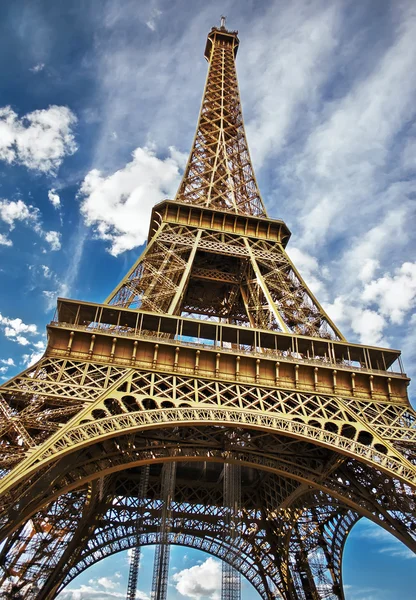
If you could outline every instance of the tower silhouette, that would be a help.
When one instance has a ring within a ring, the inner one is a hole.
[[[230,568],[222,578],[229,598],[239,585],[234,570],[245,576],[264,599],[309,600],[344,598],[341,567],[344,544],[354,522],[365,515],[415,551],[415,416],[407,397],[408,378],[403,371],[399,351],[348,343],[318,302],[285,252],[291,232],[283,221],[267,217],[252,167],[244,129],[235,66],[239,37],[223,25],[209,32],[205,52],[209,69],[193,147],[175,200],[163,200],[153,208],[147,246],[138,260],[103,304],[59,298],[55,318],[48,326],[48,345],[42,360],[0,387],[1,540],[0,560],[3,586],[28,599],[50,600],[88,566],[120,550],[158,543],[154,588],[157,600],[166,597],[168,550],[171,543],[198,548],[222,559]],[[133,598],[138,571],[130,573],[129,591]]]

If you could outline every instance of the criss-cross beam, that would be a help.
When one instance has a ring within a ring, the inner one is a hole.
[[[55,547],[57,562],[52,564],[50,569],[46,569],[45,559],[50,553],[46,551],[46,538],[53,540],[61,527],[61,522],[52,520],[52,513],[56,513],[55,504],[48,511],[39,513],[32,523],[41,523],[48,520],[50,527],[41,540],[28,534],[32,545],[26,548],[25,555],[13,562],[14,573],[18,575],[22,584],[30,585],[36,579],[42,587],[35,598],[52,599],[58,586],[63,579],[66,583],[90,564],[110,553],[133,546],[138,527],[144,533],[139,536],[140,544],[161,542],[160,525],[163,521],[158,498],[160,493],[158,476],[154,476],[148,493],[155,499],[148,499],[142,508],[137,501],[137,494],[131,486],[126,487],[123,482],[113,476],[113,484],[108,489],[106,504],[96,505],[94,517],[88,523],[78,522],[84,529],[78,536],[75,529],[74,536],[80,545],[81,538],[85,546],[68,557],[66,562],[59,561],[59,553]],[[190,484],[182,481],[178,487],[179,497],[172,510],[172,520],[175,524],[164,543],[174,543],[199,547],[224,560],[233,562],[235,568],[244,574],[262,594],[266,598],[265,576],[261,572],[261,566],[254,561],[252,534],[250,528],[255,518],[251,509],[247,514],[245,524],[243,528],[246,533],[242,534],[243,545],[230,546],[223,539],[224,509],[220,506],[222,492],[221,486],[195,487],[193,493],[195,504],[189,504],[183,501],[189,497]],[[11,542],[5,552],[6,556],[13,556],[14,550]],[[22,541],[22,537],[13,539],[17,547]],[[49,572],[50,576],[46,582],[41,581]],[[35,571],[43,562],[43,567],[39,573]],[[143,510],[149,516],[143,521]],[[78,512],[74,512],[73,518],[75,522]],[[131,515],[129,519],[125,518],[127,514]],[[53,568],[60,564],[60,569]],[[92,524],[93,530],[88,529]]]
[[[69,454],[58,463],[52,461],[48,467],[37,471],[38,476],[28,485],[23,486],[19,499],[19,515],[22,523],[47,502],[48,494],[50,499],[78,487],[82,483],[101,476],[104,468],[108,472],[156,459],[162,461],[177,457],[181,460],[197,460],[224,461],[223,449],[229,434],[221,421],[217,421],[219,426],[204,424],[196,425],[189,422],[186,426],[182,425],[177,429],[171,425],[166,428],[167,416],[175,413],[169,409],[161,412],[165,425],[160,443],[152,441],[154,428],[130,435],[124,430],[121,435],[103,437],[102,441],[90,439],[89,444]],[[308,481],[312,485],[340,498],[360,513],[374,519],[385,527],[389,527],[405,543],[409,544],[411,530],[397,528],[395,519],[386,510],[379,498],[388,503],[387,481],[391,481],[389,492],[400,493],[401,502],[413,502],[407,485],[387,473],[380,462],[380,472],[351,457],[347,462],[335,450],[315,445],[312,440],[308,441],[276,433],[270,434],[253,429],[245,438],[237,455],[240,460],[257,468],[265,468],[283,473],[298,480]],[[12,505],[5,514],[4,535],[18,525]],[[340,461],[336,477],[327,473],[325,465],[333,459]],[[379,497],[372,498],[369,490],[380,484]],[[359,480],[366,473],[366,484],[362,485]],[[178,442],[182,449],[178,455]],[[236,413],[239,419],[244,412]],[[156,409],[151,416],[158,416]],[[229,411],[228,416],[232,417],[233,413]]]
[[[237,33],[214,27],[208,35],[205,57],[209,63],[209,68],[195,137],[185,172],[176,197],[177,201],[206,206],[236,213],[266,216],[266,212],[260,195],[252,166],[245,134],[235,64],[235,59],[239,43]]]
[[[156,548],[155,555],[151,596],[152,600],[166,600],[167,596],[170,552],[169,534],[172,527],[172,508],[175,489],[176,477],[176,462],[168,462],[163,465],[161,476],[161,500],[162,504],[159,531],[159,543]]]
[[[175,521],[180,521],[180,527],[176,526],[169,536],[169,543],[188,545],[206,550],[212,554],[230,562],[251,581],[264,598],[275,597],[278,582],[270,569],[270,537],[265,535],[260,521],[254,522],[255,516],[249,515],[251,522],[243,524],[242,546],[228,546],[221,542],[224,515],[217,510],[217,534],[215,534],[215,518],[207,519],[206,511],[213,513],[213,507],[198,505],[198,512],[190,506],[187,511],[181,502],[182,512],[178,512],[179,506],[175,507],[174,517]],[[115,505],[113,491],[107,502],[108,508],[103,517],[102,521],[96,520],[97,533],[90,538],[91,546],[79,556],[77,564],[71,568],[71,559],[62,572],[54,572],[55,577],[62,578],[68,573],[65,584],[84,569],[105,556],[134,545],[137,523],[135,517],[138,507],[130,505],[128,497],[117,497],[118,501]],[[158,508],[148,502],[145,508],[154,524],[153,534],[148,527],[139,526],[147,532],[140,535],[140,544],[152,544],[160,542],[157,522]],[[324,506],[320,506],[321,515],[326,514],[329,520],[334,513],[335,507],[327,511]],[[207,490],[200,489],[198,496],[207,500]],[[249,557],[259,556],[260,547],[264,557],[257,562]],[[318,504],[329,499],[312,498],[311,502]],[[35,598],[49,598],[44,587],[42,593]],[[307,549],[314,549],[316,542],[309,540]],[[282,528],[276,535],[276,539],[282,536]],[[132,515],[130,519],[125,519],[128,512]],[[34,562],[39,563],[39,553]],[[117,485],[117,493],[122,492]],[[269,587],[274,580],[274,588]],[[289,597],[283,594],[284,598]]]
[[[339,591],[342,587],[340,568],[343,545],[349,529],[336,521],[336,514],[347,514],[348,506],[329,496],[312,494],[309,487],[287,478],[266,476],[260,481],[253,481],[253,489],[248,491],[244,502],[242,536],[243,546],[239,546],[230,562],[252,582],[265,599],[279,594],[284,598],[303,598],[301,590],[297,589],[292,572],[298,561],[300,546],[303,553],[303,563],[312,561],[309,554],[315,551],[310,569],[319,578],[321,572],[328,571],[333,580],[334,598],[343,598]],[[137,491],[119,480],[119,484],[105,485],[108,492],[107,504],[96,504],[94,508],[95,517],[91,523],[88,519],[88,510],[80,512],[81,502],[71,511],[65,498],[54,503],[46,513],[42,511],[32,519],[33,526],[19,532],[3,549],[4,556],[13,557],[7,566],[9,575],[18,574],[23,584],[35,580],[42,584],[42,578],[54,571],[57,564],[65,565],[60,554],[67,544],[76,563],[66,564],[68,575],[61,573],[66,582],[94,562],[113,552],[133,546],[137,528]],[[188,543],[208,550],[208,538],[216,541],[211,552],[226,561],[231,549],[223,545],[223,516],[220,511],[222,491],[221,486],[192,487],[190,483],[182,480],[177,489],[177,505],[173,508],[176,526],[169,538],[169,543]],[[333,470],[334,483],[343,479],[347,484],[349,501],[356,492],[352,479],[359,479],[363,488],[368,489],[367,477],[373,476],[373,484],[385,490],[385,476],[380,472],[378,484],[371,471],[351,471],[351,465],[344,465]],[[383,525],[391,531],[406,531],[413,514],[407,497],[404,493],[393,518],[383,506]],[[150,498],[145,510],[151,514],[140,543],[156,543],[159,539],[160,510]],[[325,553],[319,557],[316,553],[322,546],[322,530],[327,526],[327,545],[337,557],[333,578]],[[380,511],[380,507],[371,506],[371,492],[357,498],[361,509]],[[148,489],[152,498],[160,497],[159,482],[157,476]],[[264,519],[260,522],[256,517],[256,506],[264,506]],[[117,447],[122,456],[134,442],[126,439],[126,445]],[[47,600],[55,596],[46,594],[47,584],[36,598]],[[81,530],[76,520],[81,513],[87,516]],[[102,486],[99,479],[94,502],[99,502]],[[55,580],[49,588],[56,591],[60,583]],[[187,506],[183,501],[192,497],[195,504]],[[63,529],[65,524],[67,542],[63,543]],[[170,444],[167,436],[158,443]],[[267,438],[263,437],[264,449],[268,447]],[[114,497],[126,499],[114,504]],[[387,501],[379,494],[381,506]],[[126,521],[126,513],[130,510],[132,517]],[[49,528],[41,530],[44,523],[49,523]],[[286,536],[286,544],[282,546],[281,539]],[[86,544],[80,551],[81,539]],[[399,509],[403,520],[398,520]],[[296,529],[296,537],[290,534]],[[181,537],[184,531],[188,537]],[[131,497],[136,504],[131,505]],[[74,499],[72,494],[66,498]]]
[[[18,587],[26,599],[52,600],[58,591],[89,564],[120,549],[150,543],[198,546],[229,562],[253,584],[264,599],[309,600],[323,597],[342,600],[341,554],[349,529],[357,517],[366,516],[415,551],[416,417],[407,397],[408,379],[402,368],[399,351],[348,343],[308,287],[285,251],[291,233],[283,221],[267,217],[256,183],[245,136],[235,68],[239,37],[222,24],[209,32],[205,54],[210,66],[195,138],[176,199],[163,201],[153,208],[146,250],[103,304],[60,299],[55,319],[48,327],[48,344],[44,358],[0,387],[0,554],[4,580]],[[224,538],[224,494],[203,474],[199,487],[190,485],[197,463],[216,476],[225,464],[243,470],[241,520],[233,545]],[[138,499],[127,474],[147,465],[158,484],[146,499],[151,517],[138,536]],[[172,504],[172,529],[163,529],[161,474],[176,464],[183,480]],[[254,484],[247,475],[256,473]]]
[[[148,490],[148,485],[150,465],[144,465],[140,471],[140,479],[138,493],[138,500],[139,506],[138,517],[136,526],[137,542],[132,552],[127,589],[127,596],[126,600],[136,600],[138,577],[140,566],[141,551],[140,540],[140,535],[142,532],[142,524],[139,517],[143,515],[143,510]]]
[[[239,464],[225,463],[223,473],[223,502],[226,509],[226,520],[223,534],[225,539],[228,539],[231,547],[237,546],[241,527],[240,523],[241,503],[241,468]],[[241,596],[241,579],[239,573],[233,568],[232,563],[223,562],[222,567],[222,590],[221,594],[222,600],[240,600]],[[235,437],[239,437],[237,431]]]

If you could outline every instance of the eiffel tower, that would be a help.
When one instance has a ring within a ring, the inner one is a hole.
[[[174,544],[200,549],[223,560],[223,598],[237,598],[240,574],[246,578],[264,600],[279,598],[287,600],[343,599],[342,562],[344,544],[354,523],[363,515],[415,550],[416,546],[415,489],[415,415],[406,396],[409,380],[403,371],[399,351],[348,343],[316,299],[285,252],[291,233],[283,220],[268,218],[253,172],[244,129],[235,66],[239,41],[237,32],[227,30],[224,21],[209,32],[205,52],[209,68],[195,139],[176,199],[162,201],[153,208],[147,246],[138,260],[103,304],[59,298],[54,319],[48,326],[48,346],[41,360],[0,387],[1,435],[1,583],[16,598],[51,600],[85,568],[112,554],[132,547],[137,556],[144,545],[157,544],[154,584],[154,598],[166,598],[169,547]],[[138,561],[130,574],[130,598],[135,596]]]

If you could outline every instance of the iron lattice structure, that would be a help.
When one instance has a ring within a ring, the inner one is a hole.
[[[238,540],[241,508],[241,468],[239,464],[231,463],[225,463],[223,471],[223,480],[224,484],[223,491],[223,504],[228,513],[226,519],[223,533],[225,540],[231,551],[234,550],[236,540]],[[222,567],[222,600],[239,600],[241,596],[241,576],[233,567],[233,560],[229,562],[223,560]]]
[[[25,599],[50,600],[88,566],[120,550],[157,543],[165,550],[171,543],[200,549],[222,559],[250,581],[263,599],[293,600],[343,599],[342,556],[346,538],[356,520],[365,515],[414,550],[416,546],[415,489],[415,416],[407,397],[408,379],[402,370],[399,351],[348,343],[313,296],[284,250],[291,234],[283,221],[268,218],[254,177],[245,136],[235,69],[238,36],[222,27],[210,30],[206,48],[209,70],[194,144],[176,199],[163,201],[153,209],[147,249],[103,305],[59,298],[56,316],[48,327],[48,345],[43,359],[0,387],[1,435],[1,563],[3,587],[13,585]],[[240,476],[238,523],[231,519],[223,484],[224,465],[236,465]],[[141,474],[144,465],[150,465],[144,498]],[[171,478],[161,477],[162,469],[177,473],[172,494]]]
[[[140,475],[140,482],[138,498],[138,514],[141,517],[137,519],[136,530],[136,535],[137,537],[135,546],[132,549],[126,598],[129,600],[136,600],[138,579],[140,564],[141,551],[140,540],[140,534],[142,531],[143,514],[145,503],[145,499],[147,495],[150,466],[147,464],[141,468]]]
[[[151,598],[155,600],[159,600],[167,598],[168,579],[170,548],[169,535],[172,524],[172,505],[176,479],[176,462],[168,462],[163,465],[161,476],[161,498],[162,502],[159,533],[159,542],[156,548],[153,575]]]

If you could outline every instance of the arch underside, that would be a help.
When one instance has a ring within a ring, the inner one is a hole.
[[[287,478],[249,468],[243,469],[244,496],[238,537],[232,546],[226,531],[226,515],[222,503],[222,464],[191,463],[191,471],[200,478],[189,481],[189,464],[179,463],[169,543],[189,546],[203,550],[233,565],[254,587],[265,600],[273,598],[308,598],[300,580],[299,552],[306,556],[313,573],[320,598],[342,598],[341,559],[347,533],[358,516],[339,501]],[[108,476],[79,491],[65,494],[32,517],[29,523],[14,533],[6,543],[2,556],[5,574],[19,578],[28,598],[50,599],[86,568],[105,557],[139,544],[144,545],[157,543],[161,516],[160,477],[154,464],[146,500],[141,503],[136,495],[139,479],[139,470],[135,468]],[[28,590],[32,582],[38,582],[35,591],[26,591],[25,582]],[[256,508],[262,501],[263,509]]]
[[[0,539],[6,540],[0,554],[4,580],[19,579],[23,587],[38,582],[39,590],[25,592],[27,598],[49,600],[83,568],[135,541],[134,526],[140,516],[134,509],[138,494],[133,484],[142,465],[151,464],[152,492],[147,499],[151,515],[142,532],[150,539],[157,534],[160,473],[162,463],[173,460],[179,465],[173,517],[177,522],[170,535],[187,536],[189,543],[210,545],[212,552],[227,561],[227,537],[221,512],[223,504],[221,475],[223,462],[241,463],[244,475],[242,485],[243,501],[238,546],[228,551],[228,559],[250,580],[264,599],[306,600],[318,598],[343,598],[341,570],[342,549],[353,521],[363,515],[378,524],[416,551],[413,450],[414,416],[407,407],[398,405],[376,422],[365,421],[365,406],[357,417],[347,399],[285,390],[119,368],[45,358],[40,365],[13,380],[1,393],[15,413],[6,413],[2,436],[3,477],[0,516]]]
[[[132,431],[153,427],[159,428],[174,422],[179,426],[198,424],[232,424],[237,427],[271,430],[336,449],[341,453],[378,468],[416,488],[416,477],[414,443],[416,436],[416,415],[407,403],[388,404],[363,402],[350,398],[256,385],[218,381],[126,368],[45,357],[38,364],[1,387],[0,408],[4,418],[0,426],[0,467],[4,476],[0,484],[1,494],[21,476],[26,478],[31,470],[38,471],[41,466],[95,440],[119,435],[121,430]],[[14,476],[6,476],[11,469]]]
[[[178,465],[171,543],[189,543],[232,563],[253,585],[262,597],[307,600],[311,598],[343,598],[341,569],[342,551],[347,535],[356,519],[364,515],[382,526],[414,550],[416,525],[412,498],[400,482],[369,466],[313,443],[274,433],[240,429],[237,445],[234,426],[167,427],[122,434],[84,446],[39,471],[35,481],[26,481],[26,488],[2,530],[10,532],[1,556],[5,579],[18,577],[22,584],[37,581],[40,589],[24,597],[49,600],[81,571],[105,556],[135,545],[138,522],[145,538],[142,543],[154,543],[160,521],[160,470],[164,461],[175,460]],[[223,462],[240,462],[243,466],[243,499],[240,532],[235,550],[228,548],[222,504],[222,466]],[[137,494],[140,466],[151,463],[150,491],[141,517]]]

